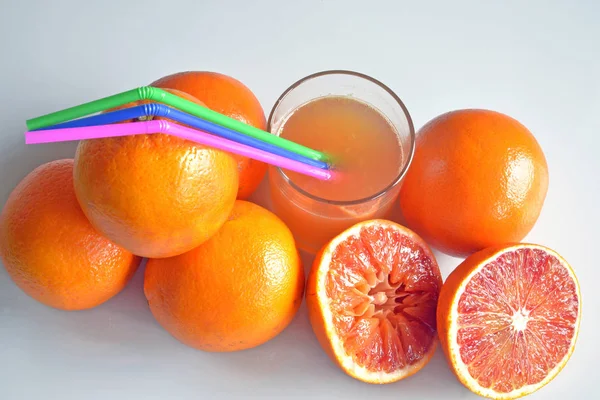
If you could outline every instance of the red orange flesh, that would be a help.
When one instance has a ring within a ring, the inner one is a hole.
[[[360,380],[371,383],[386,383],[393,382],[415,373],[425,365],[433,354],[436,344],[436,325],[435,316],[438,294],[442,285],[442,280],[436,260],[425,243],[413,232],[393,222],[382,220],[373,220],[355,225],[331,241],[317,256],[309,277],[307,288],[307,300],[312,326],[321,344],[335,362],[348,374]]]
[[[437,317],[441,342],[454,372],[462,383],[480,395],[496,399],[513,399],[534,392],[552,380],[565,365],[573,351],[577,335],[581,311],[579,287],[572,269],[564,259],[552,250],[537,245],[519,244],[514,246],[490,248],[477,253],[465,260],[449,277],[441,292]]]

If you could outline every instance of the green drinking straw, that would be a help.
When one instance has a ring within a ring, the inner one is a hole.
[[[138,88],[52,113],[27,120],[26,125],[29,130],[35,130],[83,117],[140,100],[150,100],[163,103],[195,116],[279,147],[311,159],[327,162],[328,158],[326,154],[317,151],[287,140],[272,134],[216,112],[200,105],[177,96],[159,88],[144,86]]]

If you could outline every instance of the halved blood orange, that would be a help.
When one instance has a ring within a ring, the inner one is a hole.
[[[391,221],[381,220],[372,220],[355,225],[336,237],[317,255],[308,279],[306,297],[312,327],[322,346],[332,359],[349,375],[364,382],[375,383],[387,383],[399,380],[415,373],[427,363],[433,354],[436,344],[436,307],[442,284],[442,280],[436,260],[425,242],[412,231]]]
[[[437,314],[437,322],[441,344],[455,374],[464,385],[477,394],[494,399],[514,399],[534,392],[552,380],[565,365],[574,349],[581,315],[581,298],[577,280],[571,267],[559,254],[545,247],[529,244],[517,244],[508,246],[488,248],[470,256],[451,273],[441,291]]]

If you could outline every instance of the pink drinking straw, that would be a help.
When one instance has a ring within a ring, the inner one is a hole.
[[[160,133],[169,134],[218,149],[244,156],[282,168],[293,171],[322,180],[331,180],[334,172],[326,169],[322,169],[293,160],[229,140],[195,129],[190,128],[164,120],[153,120],[149,121],[103,125],[36,131],[26,131],[25,136],[26,144],[34,144],[58,142],[114,137],[131,135]]]

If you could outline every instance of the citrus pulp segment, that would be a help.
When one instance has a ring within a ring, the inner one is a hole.
[[[577,335],[581,313],[581,298],[576,277],[568,263],[554,251],[538,245],[520,244],[506,247],[495,247],[481,251],[466,259],[449,277],[441,292],[437,318],[441,342],[454,372],[462,383],[477,394],[494,399],[514,399],[534,392],[552,380],[565,365],[573,351]]]
[[[307,301],[312,327],[321,344],[333,360],[347,373],[357,379],[371,383],[387,383],[396,381],[413,374],[423,367],[433,354],[436,343],[436,307],[442,280],[436,260],[425,243],[413,232],[393,222],[382,220],[373,220],[355,225],[332,240],[317,256],[309,277],[307,288]]]

